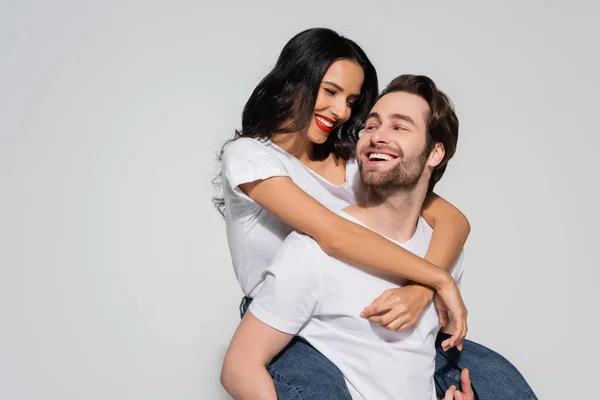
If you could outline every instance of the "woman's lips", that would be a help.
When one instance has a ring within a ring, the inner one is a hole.
[[[318,128],[324,132],[329,134],[333,129],[335,121],[331,119],[318,114],[315,114],[315,121]]]

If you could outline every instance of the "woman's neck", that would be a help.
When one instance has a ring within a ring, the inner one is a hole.
[[[293,133],[288,133],[276,134],[272,136],[271,141],[284,150],[301,161],[306,164],[312,161],[314,153],[314,144],[304,135],[300,132],[295,132]]]

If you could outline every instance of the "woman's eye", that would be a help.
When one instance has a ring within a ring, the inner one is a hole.
[[[326,88],[325,90],[329,95],[334,96],[336,94],[335,91]]]
[[[353,101],[347,101],[347,105],[351,108],[354,106],[355,102]]]

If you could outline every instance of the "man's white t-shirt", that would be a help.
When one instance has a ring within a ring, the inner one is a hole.
[[[375,273],[328,256],[310,236],[295,232],[290,234],[278,251],[272,265],[264,272],[264,282],[250,306],[249,311],[262,321],[280,331],[303,337],[342,371],[353,399],[401,399],[436,399],[433,379],[435,368],[435,340],[440,327],[438,317],[433,302],[428,306],[415,327],[401,332],[391,331],[360,317],[362,309],[388,289],[404,285],[407,281],[387,275]],[[422,258],[428,249],[433,230],[420,216],[415,234],[410,240],[403,244],[395,242]],[[454,278],[460,284],[463,269],[461,254],[451,273]],[[356,223],[361,222],[341,211],[340,215]]]
[[[239,185],[268,178],[284,176],[292,179],[294,183],[326,207],[335,211],[355,203],[365,195],[356,160],[349,160],[346,165],[346,183],[340,186],[332,184],[304,165],[299,160],[268,140],[245,138],[240,138],[228,144],[225,149],[222,161],[222,177],[225,206],[226,229],[229,248],[236,276],[245,295],[253,297],[260,287],[262,273],[271,263],[275,254],[285,239],[294,229],[277,218],[252,200],[239,189]]]

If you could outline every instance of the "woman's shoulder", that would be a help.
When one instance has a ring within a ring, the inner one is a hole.
[[[230,141],[230,142],[225,145],[224,150],[224,154],[231,154],[240,155],[249,152],[266,151],[268,147],[267,141],[263,139],[250,138],[246,137],[241,137]]]
[[[243,137],[232,140],[223,147],[222,161],[226,163],[233,161],[240,161],[246,159],[261,158],[266,159],[279,158],[277,152],[269,145],[269,141],[265,139],[259,139]]]

